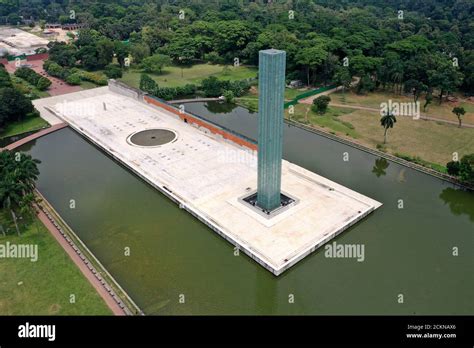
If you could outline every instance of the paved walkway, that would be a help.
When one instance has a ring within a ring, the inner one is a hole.
[[[38,212],[38,217],[44,225],[50,232],[56,240],[62,247],[79,269],[82,273],[95,289],[102,298],[113,313],[115,315],[126,315],[123,309],[117,304],[99,281],[92,272],[86,265],[73,248],[65,239],[61,234],[59,230],[53,224],[46,215],[41,209],[37,209],[39,213]]]
[[[20,140],[9,145],[3,149],[0,149],[1,150],[14,150],[14,149],[27,143],[38,138],[51,133],[68,126],[67,123],[61,123],[50,127],[37,132]]]
[[[348,108],[360,110],[365,110],[367,111],[380,113],[380,109],[362,106],[353,105],[349,105],[334,103],[330,103],[330,106],[332,106],[344,108]],[[456,121],[451,121],[439,118],[428,116],[427,115],[422,113],[420,116],[420,119],[432,121],[440,122],[453,125],[458,126],[458,122]],[[474,125],[472,124],[467,123],[463,122],[462,127],[465,128],[474,128]]]
[[[52,96],[62,95],[64,94],[76,92],[82,90],[82,87],[78,86],[73,86],[68,84],[64,81],[55,77],[51,76],[43,69],[44,60],[34,60],[32,61],[21,61],[25,64],[30,65],[33,70],[44,77],[48,78],[52,83],[47,92]],[[17,68],[14,60],[8,64],[6,66],[7,71],[12,74],[16,71]]]

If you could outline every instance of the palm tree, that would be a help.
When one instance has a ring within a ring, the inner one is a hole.
[[[20,233],[15,212],[15,208],[18,207],[22,197],[23,187],[20,183],[16,181],[14,176],[11,174],[7,174],[0,182],[0,200],[2,203],[4,209],[9,210],[16,228],[18,235],[20,235]]]
[[[23,154],[15,154],[9,151],[2,151],[0,154],[0,204],[4,209],[9,210],[16,228],[18,235],[20,235],[17,218],[15,211],[23,207],[23,211],[29,206],[31,207],[34,201],[34,197],[33,192],[35,188],[35,181],[37,180],[39,173],[37,166],[40,162],[29,155]]]
[[[382,117],[380,121],[385,130],[384,133],[384,144],[386,144],[387,132],[389,128],[393,128],[393,127],[396,122],[397,121],[395,115],[391,112],[393,111],[389,110]]]
[[[32,192],[35,188],[35,183],[39,175],[39,171],[37,165],[42,162],[36,159],[34,159],[29,155],[21,154],[20,160],[17,164],[15,171],[18,180],[25,185],[26,190],[25,194]]]
[[[20,212],[22,216],[27,216],[30,220],[35,222],[35,225],[38,233],[40,232],[36,217],[37,213],[35,206],[39,201],[39,200],[33,193],[29,193],[25,195],[24,195],[21,200],[19,206],[20,204]]]

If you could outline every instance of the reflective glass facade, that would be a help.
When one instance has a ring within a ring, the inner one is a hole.
[[[281,178],[282,150],[283,122],[285,81],[286,52],[273,49],[263,50],[259,52],[259,95],[258,166],[258,189],[257,205],[267,211],[271,211],[280,206]]]

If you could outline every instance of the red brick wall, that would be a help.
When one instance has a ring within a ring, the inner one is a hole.
[[[160,102],[155,99],[145,96],[144,98],[145,102],[149,103],[162,108],[180,117],[184,122],[185,118],[188,123],[193,123],[200,127],[203,127],[209,130],[211,133],[220,135],[224,138],[229,140],[239,145],[244,146],[252,150],[257,150],[257,145],[247,141],[233,134],[229,133],[222,129],[213,126],[189,114],[185,113],[181,113],[176,109],[166,104]]]
[[[47,60],[49,58],[49,54],[47,53],[41,53],[43,54],[38,54],[27,56],[27,61],[38,60]]]

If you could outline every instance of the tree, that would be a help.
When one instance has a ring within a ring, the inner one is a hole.
[[[432,92],[430,91],[428,91],[425,97],[425,103],[423,108],[425,112],[426,110],[426,108],[431,104],[433,99]]]
[[[38,224],[38,220],[34,218],[37,216],[37,212],[35,206],[40,201],[33,193],[29,193],[24,195],[21,199],[19,203],[20,212],[21,216],[25,216],[30,218],[30,220],[34,221],[38,233],[40,233],[39,225]]]
[[[474,152],[473,154],[465,155],[461,158],[459,172],[459,176],[461,180],[470,184],[474,184]]]
[[[3,127],[7,121],[17,121],[22,119],[35,110],[30,100],[24,96],[21,92],[13,88],[0,88],[0,127]]]
[[[411,80],[406,81],[404,86],[405,88],[405,92],[410,93],[414,96],[413,97],[415,103],[417,102],[419,97],[423,91],[426,91],[427,87],[427,86],[420,81],[413,79],[409,79]]]
[[[384,144],[386,144],[387,134],[387,132],[389,128],[393,128],[397,120],[396,119],[395,114],[394,116],[391,110],[389,110],[385,112],[380,121],[381,122],[381,126],[384,127]]]
[[[163,67],[171,65],[171,61],[170,57],[162,54],[155,54],[154,56],[148,57],[144,59],[143,60],[141,64],[142,69],[146,72],[153,73],[161,73],[163,68]]]
[[[169,30],[164,30],[160,28],[148,26],[142,28],[141,34],[143,41],[143,43],[147,45],[152,53],[153,53],[160,47],[164,45],[169,42],[174,35],[173,32],[167,31]]]
[[[21,200],[21,187],[20,183],[16,182],[15,178],[13,173],[5,173],[2,178],[0,182],[0,200],[4,209],[9,211],[12,217],[18,235],[20,236],[20,232],[17,221],[17,217],[15,213],[15,209],[17,209]]]
[[[227,90],[223,92],[223,96],[225,97],[226,102],[231,103],[234,101],[234,93],[231,91],[229,90]]]
[[[140,64],[145,58],[150,56],[150,50],[149,46],[143,43],[136,43],[138,44],[133,44],[130,49],[130,52],[133,59],[133,63],[136,64]]]
[[[114,51],[115,47],[114,42],[113,43],[110,39],[104,38],[100,40],[99,40],[96,45],[98,68],[102,68],[106,66],[112,62],[114,55]]]
[[[216,23],[214,28],[213,49],[222,56],[226,56],[232,59],[239,56],[240,52],[244,49],[254,36],[255,32],[249,22],[238,20],[228,20],[226,21],[220,21]]]
[[[332,99],[328,96],[324,95],[318,97],[313,100],[313,111],[314,111],[320,114],[324,114],[327,110],[329,103],[331,100]]]
[[[97,50],[95,46],[91,45],[92,46],[85,46],[80,48],[76,55],[79,60],[80,60],[83,67],[88,70],[94,70],[99,68],[100,64],[97,56],[98,54]]]
[[[20,232],[17,220],[17,212],[20,211],[22,206],[28,205],[32,204],[33,200],[31,196],[35,188],[35,183],[38,178],[39,172],[38,168],[39,160],[34,159],[29,155],[21,153],[14,153],[8,150],[0,152],[0,203],[3,208],[10,211],[14,223],[19,236]]]
[[[360,79],[356,89],[358,94],[363,94],[367,92],[372,92],[375,88],[375,84],[371,77],[367,74],[366,74]]]
[[[328,53],[322,45],[318,45],[320,46],[315,46],[303,48],[296,54],[296,62],[306,68],[307,85],[310,86],[310,77],[311,71],[319,67],[323,63],[326,58]]]
[[[459,175],[460,168],[460,164],[459,161],[451,161],[446,164],[448,174],[456,176]]]
[[[217,97],[221,96],[222,88],[221,82],[214,76],[210,76],[202,81],[202,83],[201,87],[206,97]]]
[[[466,112],[464,108],[458,106],[453,108],[452,113],[453,113],[457,116],[459,124],[459,127],[462,127],[462,117]]]
[[[13,85],[11,81],[10,75],[2,64],[0,64],[0,88],[13,88]]]
[[[457,87],[462,83],[463,76],[461,72],[456,68],[450,60],[445,57],[435,57],[435,68],[428,71],[429,81],[429,86],[433,88],[437,88],[439,91],[439,104],[441,104],[444,95],[454,92]]]
[[[126,44],[120,41],[116,41],[114,44],[114,52],[118,62],[121,68],[122,67],[123,68],[125,64],[125,59],[129,57],[130,51],[130,47]]]
[[[49,60],[53,61],[63,67],[72,67],[75,65],[76,61],[77,48],[73,45],[68,45],[64,43],[56,42],[50,47],[49,54]]]
[[[333,79],[337,86],[342,86],[343,97],[345,97],[345,90],[349,88],[350,88],[351,83],[352,81],[352,77],[348,68],[340,66],[336,68],[336,71]]]
[[[167,55],[171,57],[175,63],[185,65],[191,64],[199,55],[199,50],[195,41],[194,38],[184,33],[179,33],[174,37],[172,41],[165,46],[159,49],[158,52]]]

